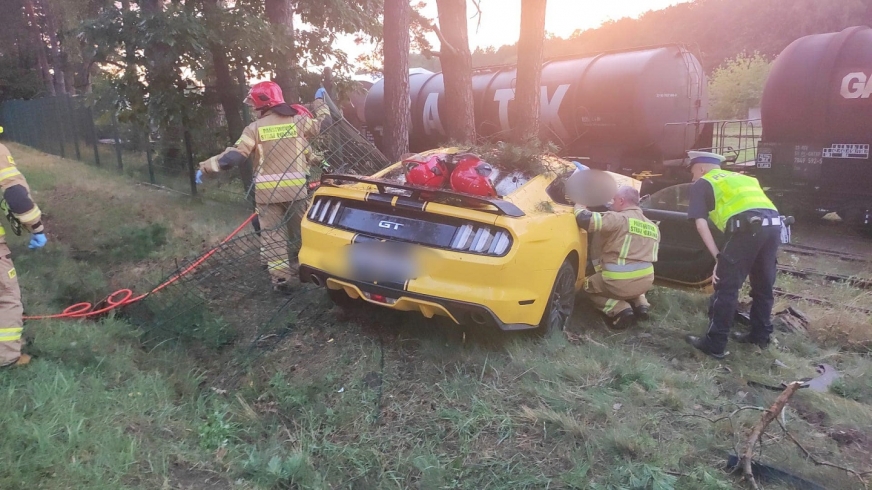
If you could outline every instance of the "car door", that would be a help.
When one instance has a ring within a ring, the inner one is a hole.
[[[707,250],[696,229],[695,221],[687,219],[689,200],[690,182],[665,188],[643,199],[641,206],[645,215],[659,225],[661,236],[658,257],[655,267],[655,277],[660,281],[679,285],[703,287],[710,284],[711,276],[715,261]],[[719,247],[723,245],[724,235],[709,222],[709,227]]]

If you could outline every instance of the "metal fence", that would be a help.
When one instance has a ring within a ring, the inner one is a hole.
[[[194,181],[197,163],[227,146],[230,137],[221,111],[213,106],[192,107],[189,114],[181,114],[180,121],[196,120],[198,124],[185,126],[180,124],[159,134],[150,130],[143,122],[132,119],[130,111],[119,111],[100,102],[77,96],[59,96],[38,99],[7,101],[0,106],[0,123],[5,129],[4,138],[48,153],[77,160],[96,166],[114,169],[141,182],[192,195],[198,195],[198,189]],[[222,200],[236,201],[245,200],[251,176],[250,165],[245,165],[237,172],[231,172],[221,176],[209,189],[210,196]]]

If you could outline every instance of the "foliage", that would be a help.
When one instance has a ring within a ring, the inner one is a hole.
[[[544,143],[537,140],[523,145],[505,142],[491,143],[482,143],[471,146],[466,151],[479,155],[483,160],[499,166],[511,172],[517,171],[529,176],[538,175],[553,170],[545,156],[557,155],[557,147],[551,143]]]
[[[710,110],[713,118],[720,119],[747,118],[749,109],[759,107],[766,81],[772,64],[758,52],[751,55],[743,53],[733,58],[727,60],[711,75],[709,83],[709,93],[712,103]]]

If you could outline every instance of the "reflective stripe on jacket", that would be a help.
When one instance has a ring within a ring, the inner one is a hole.
[[[657,259],[659,249],[660,233],[657,225],[647,219],[639,207],[631,207],[619,212],[592,213],[587,232],[602,232],[602,250],[600,259],[603,278],[613,280],[634,279],[654,274],[653,264]]]
[[[310,157],[314,152],[310,148],[310,139],[318,135],[322,118],[325,112],[322,108],[324,101],[319,99],[316,102],[315,120],[303,114],[285,116],[269,111],[262,117],[248,126],[233,147],[228,148],[220,154],[200,163],[200,168],[205,173],[215,173],[237,165],[239,158],[243,160],[253,154],[255,202],[263,204],[291,202],[307,198],[306,177],[309,169]]]

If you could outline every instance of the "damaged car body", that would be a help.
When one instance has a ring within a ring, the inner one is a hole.
[[[449,189],[416,186],[405,181],[402,161],[371,176],[324,174],[320,186],[314,193],[301,226],[300,279],[326,288],[332,300],[341,305],[360,301],[401,311],[416,311],[426,317],[443,316],[458,324],[496,327],[502,330],[562,330],[573,312],[576,294],[594,269],[589,262],[589,234],[577,226],[572,203],[566,196],[564,184],[576,169],[572,162],[545,154],[539,173],[497,169],[493,183],[497,196],[472,195]],[[709,284],[713,262],[684,211],[669,205],[671,196],[652,196],[643,203],[644,212],[662,228],[660,259],[655,265],[657,280],[701,288]],[[610,172],[616,183],[641,188],[641,181]],[[438,149],[418,155],[458,155],[460,149]]]

